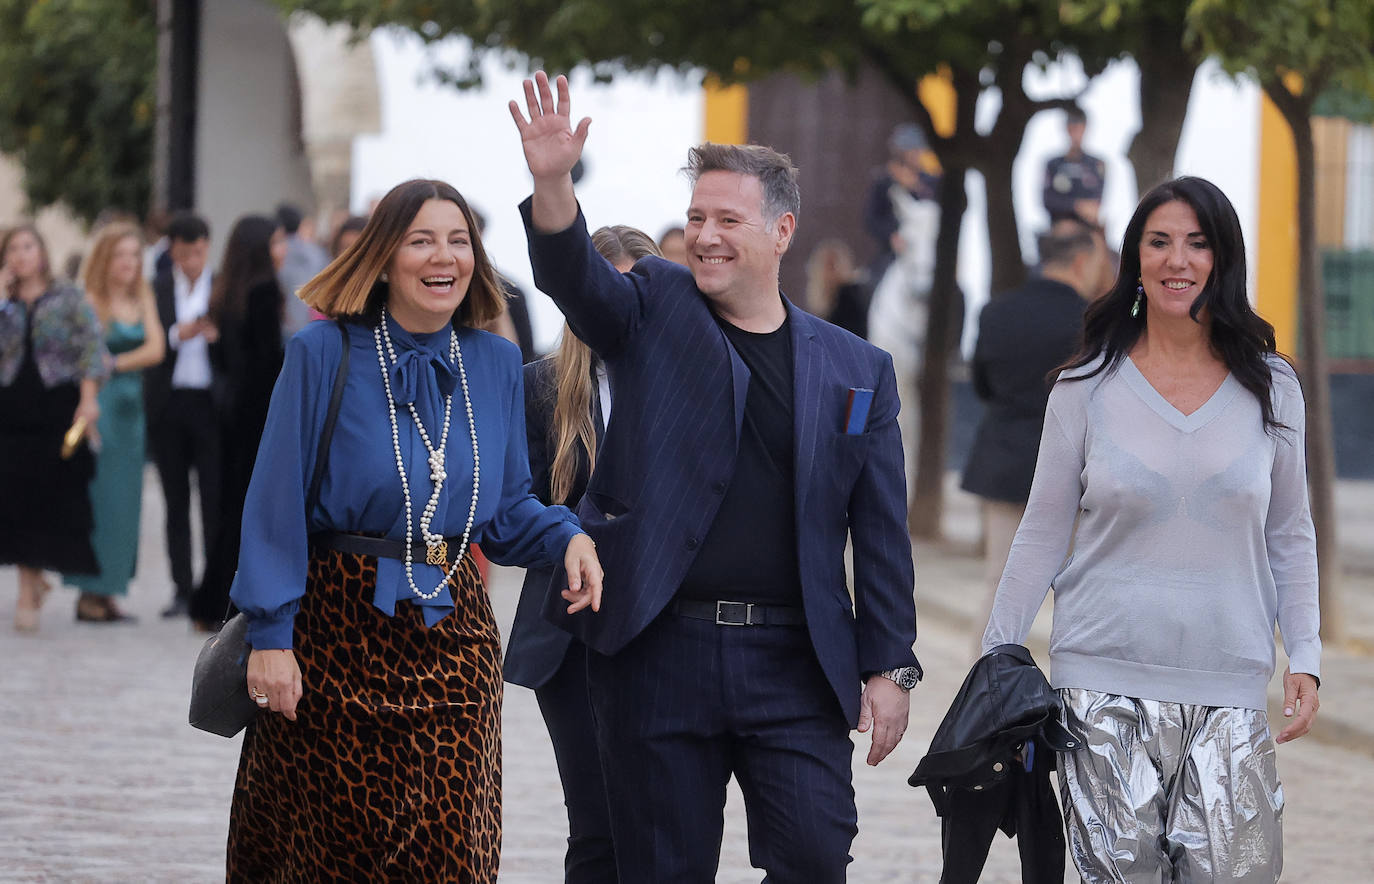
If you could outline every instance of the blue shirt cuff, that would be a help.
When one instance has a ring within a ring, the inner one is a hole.
[[[561,567],[564,559],[564,554],[571,539],[577,535],[585,533],[574,515],[569,512],[569,517],[560,523],[555,531],[550,532],[546,541],[545,553],[550,566]]]
[[[246,641],[253,650],[277,649],[289,649],[293,648],[294,628],[294,618],[299,605],[290,605],[290,610],[280,611],[271,617],[254,617],[250,615],[246,633]]]

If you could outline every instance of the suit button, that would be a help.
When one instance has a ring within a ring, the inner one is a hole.
[[[723,494],[727,488],[727,484],[723,481],[718,480],[712,484],[712,489],[715,494]]]
[[[687,538],[686,545],[689,550],[694,550],[698,548],[699,544],[699,540],[695,536]]]

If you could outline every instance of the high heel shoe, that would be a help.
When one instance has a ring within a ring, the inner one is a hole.
[[[120,610],[111,599],[99,595],[83,593],[76,602],[75,619],[81,622],[107,623],[122,622],[136,622],[137,618]]]

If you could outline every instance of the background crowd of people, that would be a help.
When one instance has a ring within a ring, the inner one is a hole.
[[[416,178],[395,187],[368,218],[342,218],[323,248],[296,207],[238,218],[212,271],[209,225],[191,212],[172,217],[149,245],[129,219],[104,218],[72,283],[57,279],[39,231],[19,225],[0,238],[0,562],[20,566],[15,628],[35,632],[53,571],[77,590],[75,619],[108,625],[134,619],[119,605],[135,569],[145,455],[155,464],[166,500],[166,541],[174,593],[163,613],[210,632],[237,606],[248,618],[247,691],[262,711],[245,736],[230,819],[228,879],[384,873],[494,881],[499,854],[501,679],[535,689],[558,759],[569,815],[568,881],[713,875],[726,784],[733,775],[744,791],[754,864],[780,880],[844,881],[856,828],[850,730],[872,731],[871,766],[901,742],[919,679],[899,412],[913,409],[938,220],[921,131],[898,126],[865,208],[879,254],[865,272],[845,242],[823,241],[810,258],[806,305],[833,325],[802,312],[778,290],[779,266],[796,226],[801,196],[792,160],[765,147],[705,144],[691,150],[688,225],[652,238],[631,226],[587,231],[572,175],[589,123],[570,129],[566,80],[525,84],[529,119],[511,102],[535,192],[522,207],[536,280],[568,318],[556,356],[538,360],[524,293],[502,278],[482,244],[482,219],[449,184]],[[1278,880],[1283,799],[1264,705],[1278,624],[1290,657],[1280,744],[1305,735],[1316,712],[1319,653],[1315,552],[1302,457],[1303,391],[1246,297],[1244,248],[1234,207],[1213,184],[1191,177],[1162,183],[1143,198],[1114,257],[1099,222],[1103,163],[1081,152],[1084,119],[1069,115],[1069,153],[1046,163],[1044,197],[1051,219],[1031,281],[983,310],[972,368],[975,392],[988,403],[963,483],[984,501],[989,588],[982,660],[1023,644],[1046,592],[1057,593],[1051,673],[1070,741],[1058,766],[1071,856],[1085,879],[1116,880],[1173,868],[1190,877],[1230,877],[1238,869],[1211,847],[1241,840],[1260,879]],[[495,623],[473,542],[498,562],[529,568],[503,672]],[[438,762],[407,828],[392,830],[389,799]],[[199,492],[205,568],[192,574],[191,475]],[[1157,602],[1152,617],[1120,617],[1145,593]],[[621,581],[601,609],[602,562]],[[860,339],[884,333],[889,353]],[[349,782],[353,769],[386,774]]]
[[[4,231],[0,253],[0,335],[4,356],[0,380],[0,432],[6,493],[0,516],[7,528],[0,561],[19,565],[20,590],[13,621],[20,631],[35,631],[56,571],[61,583],[76,589],[75,618],[88,623],[126,623],[137,619],[120,605],[136,569],[145,462],[154,463],[166,504],[166,551],[175,592],[162,611],[164,618],[189,616],[195,628],[210,632],[230,613],[229,590],[236,569],[243,502],[287,339],[321,316],[295,294],[358,239],[369,220],[365,214],[335,217],[331,229],[317,237],[315,219],[287,203],[268,213],[243,215],[232,225],[216,268],[211,268],[212,234],[207,222],[193,212],[152,216],[143,223],[120,212],[108,211],[93,225],[84,255],[69,255],[60,274],[37,227],[27,224]],[[538,358],[524,293],[505,280],[508,310],[490,328],[520,345],[525,363]],[[192,497],[199,502],[203,572],[193,573]]]

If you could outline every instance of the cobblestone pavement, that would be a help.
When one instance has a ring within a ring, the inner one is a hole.
[[[0,567],[0,867],[0,881],[191,882],[222,880],[227,815],[239,744],[193,730],[184,722],[191,666],[202,639],[181,622],[164,622],[156,615],[170,593],[160,537],[161,495],[155,482],[148,482],[139,577],[132,586],[128,607],[142,618],[138,625],[98,626],[73,622],[74,591],[57,588],[49,599],[38,636],[17,636],[8,624],[16,593],[15,571]],[[851,882],[935,882],[939,872],[939,826],[926,795],[904,784],[968,666],[971,640],[966,610],[978,594],[978,562],[946,550],[918,551],[918,601],[924,613],[919,651],[930,677],[913,695],[912,728],[893,756],[877,769],[862,764],[868,738],[856,735],[855,778],[861,820]],[[1347,716],[1366,725],[1354,741],[1308,739],[1279,748],[1286,800],[1286,882],[1368,882],[1374,844],[1374,742],[1359,742],[1374,730],[1373,688]],[[505,707],[505,818],[502,884],[543,884],[560,881],[565,821],[552,753],[531,692],[509,687]],[[744,819],[737,791],[731,790],[719,882],[756,882],[762,877],[748,863]],[[503,626],[513,614],[520,571],[494,568],[492,598]],[[998,838],[983,881],[1020,881],[1014,843]],[[1349,663],[1369,671],[1368,658]]]

